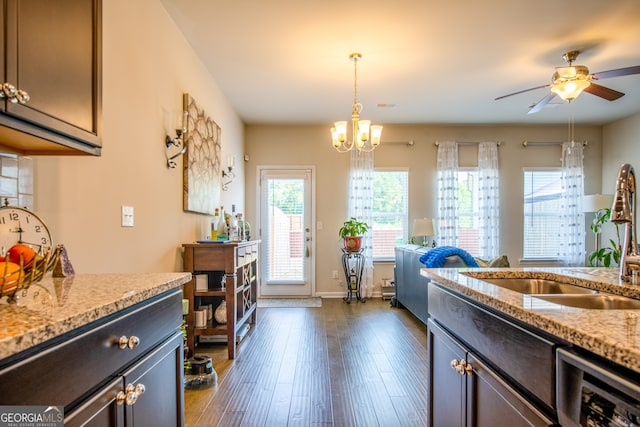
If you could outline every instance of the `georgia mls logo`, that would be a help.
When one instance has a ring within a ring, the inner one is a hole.
[[[64,411],[62,407],[56,406],[0,406],[0,427],[63,427],[64,421]]]

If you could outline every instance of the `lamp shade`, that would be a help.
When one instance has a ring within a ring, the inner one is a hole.
[[[433,222],[433,219],[429,218],[424,218],[420,219],[415,219],[413,225],[412,232],[412,236],[434,236],[435,234]]]
[[[575,80],[566,81],[555,83],[551,86],[551,91],[555,93],[559,96],[564,100],[572,100],[578,97],[582,91],[588,87],[591,83],[586,80],[577,79]]]
[[[601,209],[607,208],[611,208],[613,200],[613,195],[594,194],[592,195],[584,195],[582,198],[582,212],[587,213],[592,212],[596,212]]]

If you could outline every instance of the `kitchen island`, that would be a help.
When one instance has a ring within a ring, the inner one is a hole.
[[[577,425],[585,421],[590,399],[594,397],[607,404],[603,420],[629,416],[629,410],[620,416],[620,408],[637,408],[640,379],[640,346],[637,329],[640,312],[638,301],[624,299],[624,304],[636,309],[598,309],[573,307],[566,298],[579,291],[586,291],[576,300],[597,300],[593,296],[611,294],[604,299],[619,299],[618,295],[640,300],[640,287],[619,281],[619,269],[569,268],[528,268],[524,269],[422,269],[421,274],[428,279],[429,304],[428,345],[430,367],[429,390],[431,424],[438,425],[445,422],[451,425],[493,425],[497,422],[507,425]],[[523,284],[530,279],[544,281],[555,286],[580,286],[566,291],[568,295],[547,296],[545,291],[515,291],[504,285],[513,279]]]
[[[181,425],[183,421],[182,364],[183,339],[180,327],[182,320],[182,286],[191,279],[190,273],[141,273],[137,274],[82,274],[67,278],[46,277],[40,282],[19,293],[18,301],[9,303],[4,298],[0,305],[0,320],[3,326],[0,330],[0,405],[44,405],[64,408],[65,424],[80,425],[89,420],[103,419],[108,425],[135,425],[136,418],[155,425]]]

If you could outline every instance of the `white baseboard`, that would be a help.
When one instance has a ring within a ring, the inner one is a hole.
[[[343,298],[348,294],[344,291],[333,291],[331,292],[316,292],[315,296],[323,298]],[[372,298],[381,298],[382,296],[381,292],[379,291],[374,291]]]

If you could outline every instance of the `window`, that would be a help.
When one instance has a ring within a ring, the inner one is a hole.
[[[478,173],[477,169],[463,168],[458,169],[458,246],[471,254],[479,254],[479,207],[478,202],[479,198],[478,189]]]
[[[394,247],[401,244],[406,241],[408,233],[408,170],[374,170],[373,197],[373,208],[371,229],[373,238],[373,260],[390,260],[395,258]]]
[[[561,183],[561,172],[560,168],[550,169],[524,170],[524,201],[523,210],[524,214],[523,229],[523,258],[532,260],[539,259],[554,259],[558,258],[561,196],[562,192]]]

